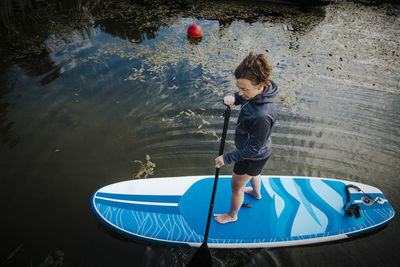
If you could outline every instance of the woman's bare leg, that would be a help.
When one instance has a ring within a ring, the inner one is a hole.
[[[252,177],[250,181],[251,181],[252,187],[246,187],[244,188],[244,192],[251,195],[255,198],[259,200],[262,198],[261,193],[260,195],[261,183],[261,178],[259,174],[258,176],[256,176]]]
[[[244,198],[244,188],[245,186],[252,177],[246,174],[242,175],[238,175],[234,173],[233,173],[232,177],[231,186],[232,188],[231,207],[229,212],[225,214],[214,214],[214,217],[216,221],[222,224],[223,224],[236,221],[238,212],[243,202]]]

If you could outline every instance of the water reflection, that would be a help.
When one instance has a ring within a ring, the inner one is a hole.
[[[0,137],[1,143],[5,145],[9,148],[15,147],[19,142],[19,136],[17,136],[13,128],[15,123],[9,120],[8,115],[9,110],[14,108],[14,104],[10,103],[12,100],[6,99],[7,95],[11,93],[12,89],[11,81],[9,81],[5,71],[4,72],[0,70]]]

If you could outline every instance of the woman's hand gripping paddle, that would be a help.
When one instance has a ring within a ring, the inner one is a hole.
[[[218,180],[219,176],[220,168],[216,168],[215,178],[213,188],[211,199],[208,216],[206,229],[203,242],[201,246],[197,250],[192,257],[190,261],[187,266],[190,267],[198,267],[196,266],[203,267],[212,266],[211,254],[209,249],[207,243],[208,236],[213,209]],[[221,141],[219,151],[219,156],[223,155],[226,135],[227,131],[230,114],[231,109],[230,106],[226,106],[226,109],[224,113],[224,123]]]

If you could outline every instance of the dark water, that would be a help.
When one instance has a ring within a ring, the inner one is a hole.
[[[262,174],[330,177],[366,183],[381,188],[397,212],[400,206],[398,175],[400,171],[400,66],[399,62],[400,5],[393,3],[368,4],[339,1],[328,6],[303,8],[265,3],[223,2],[216,3],[200,1],[195,5],[161,4],[158,8],[138,5],[115,6],[114,16],[92,10],[83,14],[81,27],[61,27],[56,20],[42,43],[42,52],[15,51],[3,43],[2,52],[0,109],[1,149],[1,238],[0,263],[5,266],[38,266],[50,254],[67,266],[181,266],[193,254],[193,249],[153,245],[126,239],[104,228],[91,213],[88,202],[91,194],[101,186],[132,178],[139,169],[134,160],[145,160],[147,153],[156,164],[154,177],[212,174],[223,122],[221,97],[235,90],[232,70],[249,51],[268,53],[274,68],[273,79],[281,88],[278,120],[273,134],[274,152]],[[215,266],[395,266],[399,263],[400,227],[397,217],[387,227],[380,231],[353,239],[305,247],[261,249],[212,250]],[[193,21],[193,13],[195,22],[203,27],[204,37],[198,45],[190,44],[186,37],[186,29]],[[236,108],[232,115],[226,150],[233,151],[234,123],[239,112]],[[230,174],[232,166],[222,168],[222,174]],[[285,30],[283,25],[293,26],[294,31]]]

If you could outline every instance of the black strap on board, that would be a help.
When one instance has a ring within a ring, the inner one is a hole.
[[[347,200],[347,201],[343,207],[344,210],[347,215],[352,216],[354,215],[356,218],[360,218],[361,216],[359,210],[360,209],[359,205],[358,205],[354,203],[352,204],[348,207],[347,206],[351,201],[350,188],[356,189],[359,193],[362,190],[358,187],[354,185],[348,184],[345,189],[346,190]]]
[[[351,216],[355,216],[355,218],[360,218],[361,216],[360,211],[359,213],[360,207],[359,205],[354,203],[347,207],[348,205],[351,201],[350,188],[352,188],[362,193],[372,201],[373,204],[375,201],[371,196],[367,194],[357,186],[351,184],[347,184],[345,190],[346,190],[347,200],[343,208],[348,215]]]

